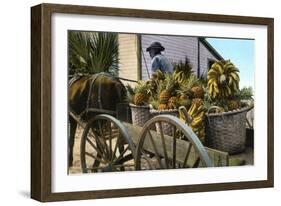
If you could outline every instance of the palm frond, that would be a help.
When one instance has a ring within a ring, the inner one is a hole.
[[[118,41],[117,34],[113,33],[97,32],[80,32],[70,31],[68,40],[69,50],[69,63],[70,73],[75,73],[79,72],[86,73],[94,73],[107,72],[117,76],[118,72],[118,61],[119,63],[118,54]]]

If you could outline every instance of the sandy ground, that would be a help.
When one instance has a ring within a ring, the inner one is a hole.
[[[80,144],[83,132],[83,128],[82,127],[78,127],[76,132],[75,139],[74,147],[73,152],[73,166],[69,168],[69,173],[72,174],[82,173],[80,157]],[[86,151],[96,156],[96,152],[87,142],[86,145]],[[126,167],[126,170],[132,170],[134,169],[134,162],[130,160],[131,161],[126,162],[126,165],[133,165],[132,167]],[[87,166],[88,165],[92,165],[93,161],[94,160],[90,157],[86,157]],[[113,138],[112,141],[112,148],[114,148],[116,143],[116,139],[118,138]],[[116,152],[117,158],[119,154],[119,153],[118,149]],[[124,155],[130,154],[130,151],[127,151]],[[111,132],[113,132],[112,134],[114,137],[114,131]],[[109,142],[107,142],[107,145],[109,145]],[[127,146],[126,144],[125,149]],[[92,164],[89,164],[90,163]]]
[[[80,157],[80,142],[83,131],[83,128],[82,128],[78,126],[77,130],[76,131],[74,147],[73,154],[74,155],[73,158],[73,166],[69,168],[69,173],[71,174],[80,173],[82,172],[81,168]]]
[[[69,168],[69,173],[72,174],[82,173],[80,159],[80,141],[82,136],[83,130],[83,128],[79,127],[78,126],[75,137],[75,141],[73,153],[73,166]],[[245,152],[241,153],[242,154],[232,155],[231,154],[230,159],[236,159],[245,160],[245,164],[248,165],[252,165],[254,164],[253,159],[254,161],[253,153],[253,149],[249,148],[246,148]],[[88,151],[92,150],[88,148]]]

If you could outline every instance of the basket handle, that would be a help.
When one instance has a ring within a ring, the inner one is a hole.
[[[246,118],[246,122],[250,129],[253,129],[253,125],[251,125],[247,117]],[[254,108],[254,105],[252,105],[248,107],[246,111],[248,112]]]
[[[216,109],[220,109],[220,107],[216,106],[212,106],[209,108],[208,109],[206,113],[207,114],[209,114],[211,110]],[[222,120],[224,123],[225,120],[224,115],[221,115]],[[207,118],[210,125],[210,119],[208,115]]]
[[[254,108],[254,105],[250,105],[252,106],[248,106],[247,111],[246,109],[247,112]]]
[[[213,106],[209,107],[206,113],[207,114],[209,114],[211,110],[216,109],[220,109],[220,107],[216,106]]]
[[[184,106],[180,106],[178,110],[180,111],[178,112],[183,114],[185,119],[185,123],[189,123],[193,120],[192,119],[188,113],[186,107]]]

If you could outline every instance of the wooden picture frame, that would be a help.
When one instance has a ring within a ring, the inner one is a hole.
[[[273,56],[274,21],[272,18],[250,17],[208,14],[190,13],[162,11],[110,8],[69,5],[47,4],[41,4],[31,8],[31,112],[31,198],[44,202],[101,198],[166,194],[228,190],[258,188],[273,187],[274,181],[274,98],[274,89]],[[51,107],[52,95],[51,91],[52,85],[51,65],[52,57],[51,51],[52,43],[52,25],[51,18],[54,13],[72,14],[81,15],[89,15],[121,17],[169,20],[176,20],[198,22],[215,22],[219,23],[259,25],[266,26],[267,28],[267,99],[267,176],[266,180],[205,184],[183,185],[173,185],[157,187],[130,188],[120,189],[97,190],[93,191],[63,192],[56,193],[52,192],[52,163],[51,159],[52,153],[51,128],[52,118]]]

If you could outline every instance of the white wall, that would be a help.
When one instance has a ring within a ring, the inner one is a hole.
[[[0,48],[1,65],[0,63],[1,75],[0,87],[1,89],[0,109],[1,113],[1,138],[2,142],[0,150],[1,154],[0,158],[1,166],[0,179],[1,205],[21,205],[25,206],[39,205],[39,203],[28,198],[29,194],[30,174],[30,161],[29,157],[30,151],[30,61],[30,6],[41,3],[42,2],[37,0],[21,1],[10,0],[1,2],[0,12],[1,16]],[[187,0],[183,1],[179,0],[170,0],[166,1],[156,0],[124,0],[120,1],[88,0],[62,0],[60,1],[44,1],[49,2],[90,5],[103,6],[166,10],[229,14],[235,15],[266,16],[275,18],[275,105],[281,105],[279,87],[280,89],[281,46],[280,48],[281,26],[281,16],[278,1],[272,0],[263,1],[227,0]],[[280,138],[281,134],[280,123],[280,107],[275,107],[275,184],[275,188],[266,189],[246,190],[201,193],[169,195],[162,196],[146,197],[123,198],[102,200],[94,200],[75,202],[68,202],[64,203],[60,202],[46,205],[115,205],[159,205],[163,206],[168,205],[226,205],[230,206],[235,205],[280,205],[279,201],[281,192],[281,173],[280,169],[281,155],[281,142]]]
[[[199,46],[200,50],[200,72],[199,76],[203,75],[207,75],[208,69],[209,69],[208,66],[209,66],[208,63],[209,60],[217,60],[217,58],[207,49],[205,45],[204,45],[200,42]],[[220,54],[221,55],[223,56],[224,55]]]
[[[150,69],[151,67],[151,59],[148,52],[146,52],[146,48],[148,48],[152,42],[159,41],[165,49],[162,53],[169,59],[171,63],[176,63],[180,61],[184,62],[186,57],[188,58],[192,66],[194,73],[197,74],[198,70],[198,38],[190,36],[176,36],[154,35],[141,35],[141,39],[142,49],[144,53],[142,56],[142,79],[148,79],[148,75],[147,70],[151,73]],[[203,43],[199,41],[200,57],[200,72],[199,77],[203,74],[206,75],[208,70],[208,59],[216,61],[217,59]]]
[[[149,52],[146,52],[146,48],[148,48],[152,42],[157,41],[161,43],[165,49],[162,53],[169,59],[171,63],[175,62],[176,63],[180,61],[185,61],[185,57],[188,57],[195,73],[197,73],[198,51],[198,45],[197,41],[198,41],[196,37],[173,36],[157,35],[143,35],[141,36],[141,40],[142,48],[144,53],[144,57],[142,54],[142,79],[148,79],[148,76],[144,58],[145,57],[147,65],[149,71],[150,73],[151,65],[151,59],[149,55]]]

